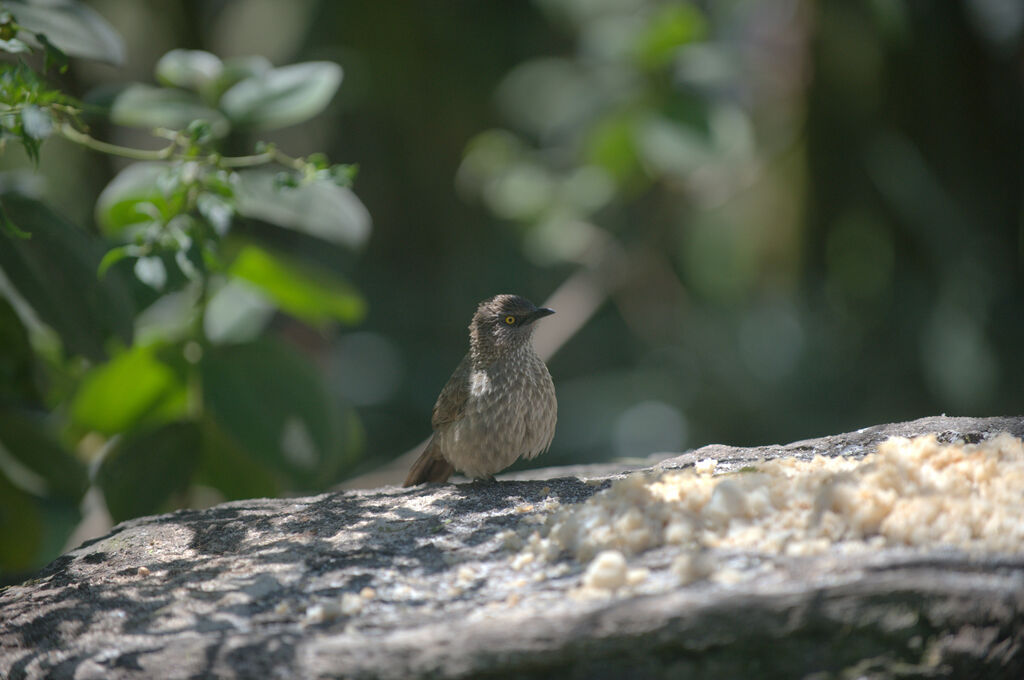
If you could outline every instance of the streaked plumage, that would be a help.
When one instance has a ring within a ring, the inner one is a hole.
[[[513,295],[499,295],[480,303],[470,324],[470,349],[453,373],[435,403],[432,420],[434,434],[424,451],[411,468],[404,485],[446,481],[455,469],[472,478],[489,478],[522,457],[533,458],[548,448],[553,438],[557,417],[557,405],[553,383],[545,363],[534,351],[531,340],[534,322],[554,311],[537,307],[524,298]]]

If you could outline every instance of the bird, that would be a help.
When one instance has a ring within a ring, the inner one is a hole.
[[[425,449],[411,467],[403,485],[407,487],[427,482],[445,482],[456,470],[475,480],[492,480],[494,474],[506,468],[521,457],[532,459],[549,448],[554,436],[557,417],[557,403],[554,385],[547,366],[533,349],[532,336],[536,321],[555,313],[551,308],[539,307],[519,295],[500,294],[480,302],[469,325],[469,349],[438,396],[432,414],[433,433]]]

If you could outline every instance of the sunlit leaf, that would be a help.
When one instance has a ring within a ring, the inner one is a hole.
[[[277,128],[305,121],[321,112],[332,99],[342,80],[342,68],[333,62],[307,62],[278,68],[241,80],[225,92],[220,100],[220,106],[233,123],[265,129]]]
[[[214,347],[207,350],[200,362],[204,407],[224,433],[239,444],[248,453],[272,470],[291,488],[309,488],[333,480],[343,459],[345,438],[346,412],[335,405],[319,371],[303,357],[285,345],[268,340],[238,345]]]
[[[483,197],[489,208],[498,215],[506,219],[531,220],[543,215],[552,205],[556,184],[555,178],[546,165],[525,159],[512,165],[485,187]]]
[[[22,0],[5,0],[4,7],[12,13],[20,26],[32,33],[43,33],[54,44],[69,55],[119,64],[123,62],[125,51],[123,42],[115,30],[101,15],[84,3],[67,0],[49,0],[45,2],[26,2]],[[23,31],[19,36],[33,42]]]
[[[354,183],[359,171],[359,164],[336,164],[329,169],[329,174],[334,183],[343,187],[351,187]]]
[[[104,276],[108,269],[124,259],[132,256],[138,252],[139,248],[133,245],[127,245],[113,248],[106,253],[102,259],[98,267],[97,274],[101,279]]]
[[[371,223],[369,213],[353,192],[330,181],[324,180],[305,183],[293,188],[275,186],[274,171],[260,169],[239,173],[239,183],[236,196],[238,200],[237,210],[241,215],[299,231],[346,247],[359,247],[369,235]]]
[[[171,496],[187,489],[200,459],[201,435],[199,426],[191,422],[174,422],[152,429],[126,435],[118,440],[107,453],[98,471],[96,480],[103,492],[108,509],[115,522],[164,510]]]
[[[707,31],[707,23],[701,11],[694,4],[687,2],[679,2],[664,5],[652,16],[649,26],[637,42],[636,50],[639,61],[645,66],[650,68],[662,66],[673,59],[679,48],[704,37]]]
[[[18,54],[27,53],[31,51],[27,44],[21,40],[14,38],[7,40],[0,40],[0,50],[13,54]]]
[[[220,77],[223,69],[223,64],[219,57],[206,51],[198,50],[174,49],[164,55],[158,62],[155,69],[157,79],[164,84],[185,89],[201,92],[211,82]]]
[[[653,117],[638,127],[638,153],[651,172],[658,174],[665,174],[683,177],[706,166],[715,160],[714,151],[705,132],[694,127],[682,125],[666,118]]]
[[[85,466],[69,452],[63,448],[41,418],[28,412],[0,407],[0,445],[16,461],[44,480],[47,494],[59,496],[73,502],[80,500],[88,485],[88,481]]]
[[[243,281],[231,279],[218,289],[209,300],[203,319],[204,334],[210,342],[218,344],[246,342],[253,340],[261,334],[274,316],[277,310],[273,303],[255,287]]]
[[[520,140],[510,133],[502,130],[488,130],[473,137],[466,145],[463,159],[456,176],[457,187],[477,199],[492,181],[507,170],[513,162],[517,162],[525,155]]]
[[[300,178],[296,173],[287,171],[281,171],[276,173],[275,174],[273,180],[273,188],[278,191],[282,189],[293,189],[300,186]]]
[[[141,257],[136,260],[133,270],[138,280],[144,283],[154,289],[159,291],[163,289],[167,280],[167,274],[165,266],[162,259],[158,257]]]
[[[258,247],[251,245],[243,248],[236,257],[229,270],[232,275],[245,280],[256,286],[282,310],[311,324],[319,325],[332,320],[353,323],[360,321],[365,313],[365,302],[355,289],[346,281],[328,271],[309,264],[296,262]]]
[[[86,374],[71,403],[70,415],[73,423],[83,429],[109,434],[115,434],[135,427],[139,424],[165,422],[184,414],[187,402],[184,378],[175,367],[162,360],[156,347],[142,347],[136,346]]]
[[[219,76],[214,80],[208,83],[202,92],[204,99],[212,104],[217,103],[222,95],[235,84],[248,78],[261,77],[273,69],[271,62],[262,56],[245,56],[225,59]]]
[[[230,128],[230,124],[222,113],[206,105],[193,93],[178,89],[156,87],[143,84],[133,84],[120,91],[113,99],[110,110],[110,121],[120,125],[151,128],[163,127],[178,130],[185,129],[197,119],[209,123],[211,133],[216,137],[226,135]]]
[[[545,140],[568,130],[577,130],[609,94],[610,83],[597,83],[593,71],[569,59],[559,58],[541,58],[528,61],[518,65],[504,78],[497,92],[498,102],[506,116],[524,129]]]
[[[9,193],[3,199],[3,206],[13,222],[32,234],[30,240],[13,237],[0,229],[0,267],[13,287],[29,304],[40,320],[52,327],[60,336],[66,352],[100,360],[106,356],[105,346],[109,338],[117,337],[126,344],[131,342],[134,304],[124,280],[117,271],[111,271],[101,280],[95,274],[107,248],[101,240],[74,226],[37,201]]]
[[[166,218],[174,212],[159,184],[161,178],[170,172],[170,166],[163,163],[147,163],[143,162],[130,165],[123,169],[104,189],[97,200],[95,211],[96,220],[102,230],[108,234],[115,234],[132,225],[153,221],[155,217]]]
[[[605,169],[621,183],[638,177],[641,168],[636,145],[636,122],[633,116],[620,115],[606,118],[593,126],[586,142],[586,152],[589,162]]]
[[[196,203],[197,209],[219,236],[224,236],[230,228],[234,210],[233,204],[216,194],[205,192],[198,196]]]

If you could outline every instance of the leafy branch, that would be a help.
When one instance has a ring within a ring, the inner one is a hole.
[[[298,172],[309,179],[321,171],[327,169],[340,186],[350,186],[354,176],[354,166],[345,164],[328,165],[319,153],[306,158],[289,156],[273,144],[258,142],[256,153],[240,156],[224,156],[216,152],[204,153],[202,149],[196,146],[197,141],[206,135],[207,123],[197,120],[198,124],[186,131],[178,131],[159,127],[153,131],[155,136],[171,140],[169,144],[159,149],[148,150],[114,144],[100,140],[66,122],[61,122],[56,128],[56,132],[69,141],[98,152],[140,161],[196,162],[223,169],[242,169],[275,163]]]
[[[29,158],[37,163],[40,143],[54,133],[69,141],[97,152],[138,161],[163,162],[195,162],[222,169],[239,169],[275,164],[297,172],[303,180],[331,179],[341,186],[350,186],[355,174],[355,167],[347,164],[329,164],[323,154],[314,154],[307,158],[290,156],[273,144],[258,142],[254,153],[240,156],[224,156],[212,149],[211,144],[215,139],[211,123],[201,119],[193,120],[184,131],[158,127],[152,130],[154,136],[170,141],[160,149],[142,149],[110,143],[92,136],[81,121],[83,107],[71,98],[58,91],[46,89],[40,78],[22,61],[15,65],[3,65],[0,69],[0,127],[21,142]]]

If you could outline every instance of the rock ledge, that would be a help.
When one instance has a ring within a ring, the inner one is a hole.
[[[1024,678],[1024,545],[1016,554],[969,554],[947,549],[882,549],[854,555],[833,553],[799,558],[774,558],[772,576],[729,584],[704,578],[684,586],[669,576],[672,550],[660,547],[630,559],[629,566],[649,570],[652,582],[643,593],[626,589],[598,597],[579,597],[583,566],[571,561],[515,564],[507,537],[525,521],[525,510],[551,499],[563,505],[584,501],[618,475],[593,475],[586,467],[570,469],[574,477],[439,486],[407,490],[391,487],[290,499],[260,499],[133,520],[57,559],[30,582],[0,591],[0,678],[103,678],[496,677],[637,678],[953,677]],[[719,473],[780,456],[864,456],[886,437],[933,433],[943,440],[982,441],[1002,431],[1024,437],[1024,418],[958,418],[934,417],[784,445],[749,448],[710,446],[656,463],[659,469],[685,468],[704,458],[717,458]],[[765,557],[722,550],[717,562],[740,569]]]

